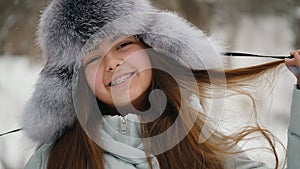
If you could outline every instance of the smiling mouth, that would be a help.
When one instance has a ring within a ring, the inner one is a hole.
[[[136,72],[131,72],[126,74],[125,74],[122,76],[114,80],[107,85],[110,87],[111,87],[121,84],[131,78],[135,73]]]

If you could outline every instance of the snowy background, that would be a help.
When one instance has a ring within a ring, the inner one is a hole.
[[[232,3],[226,5],[225,1],[219,2],[211,0],[201,1],[190,1],[190,2],[202,4],[211,16],[205,17],[210,19],[197,22],[196,19],[194,23],[219,39],[226,42],[230,51],[250,52],[259,54],[288,55],[291,50],[300,48],[297,44],[298,29],[297,24],[300,19],[300,8],[293,6],[293,10],[277,10],[276,2],[268,6],[275,11],[259,12],[256,13],[246,8],[247,3],[233,3],[235,0],[227,1]],[[26,101],[30,96],[33,90],[34,84],[42,67],[43,62],[33,40],[26,41],[27,35],[21,36],[24,42],[21,46],[27,45],[31,49],[24,52],[17,52],[12,49],[19,48],[14,42],[19,40],[10,37],[15,33],[17,34],[27,27],[33,26],[28,23],[13,29],[13,23],[18,15],[14,16],[13,12],[6,19],[0,18],[1,23],[0,36],[0,114],[0,133],[19,128],[18,119]],[[261,120],[265,125],[269,129],[286,145],[287,140],[286,135],[288,125],[292,91],[295,80],[291,74],[286,69],[282,69],[276,80],[274,92],[269,95],[262,93],[257,99],[259,102],[259,112],[261,112]],[[21,169],[25,163],[33,152],[34,145],[20,132],[0,137],[0,169]],[[228,130],[233,130],[238,126],[244,125],[253,118],[249,116],[250,108],[246,98],[230,98],[227,105],[227,109],[222,125]],[[229,67],[241,67],[271,61],[270,59],[244,58],[223,58]],[[271,156],[263,152],[253,151],[249,154],[254,158],[268,162],[271,166],[274,164]],[[175,10],[179,10],[179,1],[166,0],[160,4],[156,2],[157,6]],[[33,4],[28,0],[20,1],[15,0],[14,3],[17,7],[21,3]],[[38,12],[33,14],[36,18],[33,23],[36,24],[38,16]],[[180,11],[185,16],[189,18],[188,12]],[[34,38],[34,31],[28,34]],[[291,5],[291,1],[287,0],[286,3]],[[280,6],[287,8],[292,7],[288,5],[284,6]],[[3,5],[4,0],[1,0],[0,4]],[[255,143],[256,146],[264,143]],[[282,152],[281,160],[284,154]]]

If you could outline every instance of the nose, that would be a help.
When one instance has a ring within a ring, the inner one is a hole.
[[[108,52],[105,56],[106,65],[105,70],[108,71],[112,71],[116,69],[118,67],[123,64],[123,59],[118,57],[118,56],[110,52]]]

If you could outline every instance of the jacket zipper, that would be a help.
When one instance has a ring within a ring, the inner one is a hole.
[[[127,133],[126,124],[126,118],[125,117],[121,117],[121,129],[120,130],[121,134],[125,135]]]

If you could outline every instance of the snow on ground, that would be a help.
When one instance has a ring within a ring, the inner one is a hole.
[[[30,96],[33,90],[33,86],[37,78],[38,73],[41,69],[41,66],[33,63],[26,57],[6,56],[2,56],[0,59],[0,133],[4,133],[4,132],[19,128],[18,121],[19,116],[23,108],[26,101]],[[21,169],[28,158],[32,152],[33,145],[24,136],[21,132],[16,133],[0,137],[0,169]]]

